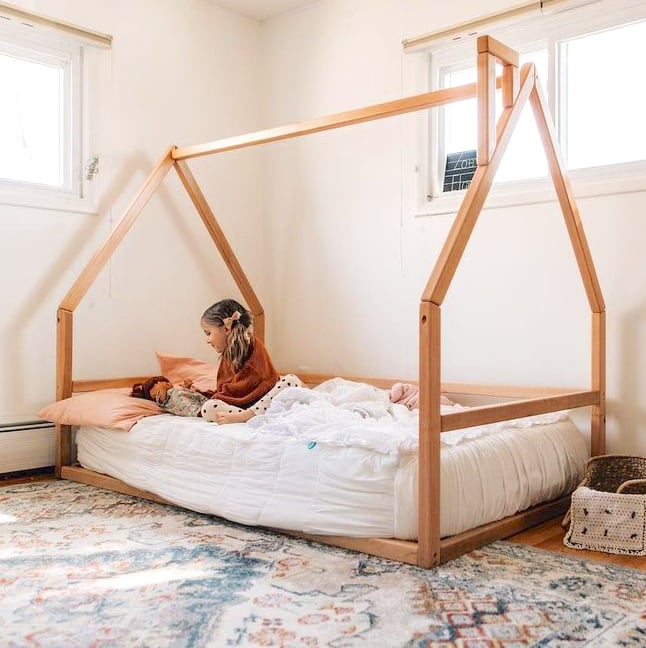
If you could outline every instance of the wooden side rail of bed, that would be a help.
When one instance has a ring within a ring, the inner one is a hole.
[[[441,415],[441,433],[449,431],[564,410],[598,405],[600,401],[600,391],[586,390],[576,390],[559,387],[544,387],[451,383],[441,383],[441,392],[445,394],[462,395],[473,395],[485,397],[514,399],[515,400],[470,407],[468,410]],[[130,387],[135,383],[145,380],[148,376],[133,376],[122,378],[113,378],[73,381],[72,392],[79,393],[111,388]],[[388,389],[397,382],[417,384],[417,380],[378,378],[351,376],[346,379]],[[327,374],[300,373],[299,376],[307,386],[314,386],[335,377]],[[280,373],[299,373],[296,371],[288,370]]]

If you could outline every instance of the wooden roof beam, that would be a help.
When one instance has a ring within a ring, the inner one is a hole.
[[[379,119],[386,117],[413,112],[476,97],[476,83],[451,88],[447,88],[335,114],[306,121],[197,145],[176,148],[172,153],[173,159],[180,160],[269,143]],[[502,77],[496,80],[496,86],[502,87]]]

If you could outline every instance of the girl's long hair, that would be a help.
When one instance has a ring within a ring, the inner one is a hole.
[[[231,330],[227,338],[227,344],[222,356],[232,367],[234,371],[238,371],[251,354],[253,337],[253,318],[250,312],[238,302],[232,299],[224,299],[214,304],[206,310],[202,316],[202,320],[208,324],[220,327],[226,326]]]

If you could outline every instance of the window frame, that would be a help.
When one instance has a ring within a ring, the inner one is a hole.
[[[482,31],[515,48],[522,55],[540,48],[548,50],[548,79],[540,79],[546,93],[558,136],[562,141],[565,125],[559,115],[563,100],[558,94],[558,75],[562,70],[563,63],[559,58],[559,42],[635,22],[646,20],[646,2],[633,0],[598,0],[596,3],[548,15],[532,15],[512,25],[493,25]],[[442,162],[446,156],[443,139],[440,135],[443,124],[443,109],[429,111],[426,138],[426,160],[419,176],[424,186],[419,189],[417,215],[431,215],[457,212],[466,190],[443,193],[442,188],[443,169]],[[581,197],[646,190],[646,159],[571,170],[567,174]],[[495,183],[488,199],[488,206],[499,207],[546,202],[554,200],[551,178],[544,177]],[[434,47],[432,43],[424,53],[426,57],[428,87],[435,91],[439,86],[440,70],[449,66],[473,67],[476,37],[479,33],[454,43],[439,43]]]
[[[62,88],[63,92],[62,105],[62,184],[57,186],[11,179],[0,178],[0,204],[65,211],[96,213],[94,187],[84,173],[84,163],[90,156],[90,130],[87,107],[89,91],[89,78],[87,64],[87,47],[81,39],[53,30],[41,30],[27,24],[18,24],[14,21],[0,21],[0,52],[11,54],[36,62],[51,63],[64,70]]]

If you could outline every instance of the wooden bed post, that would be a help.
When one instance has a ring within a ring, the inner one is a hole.
[[[73,313],[60,307],[57,314],[56,359],[56,400],[61,400],[72,396],[72,365],[73,359],[72,355],[73,337]],[[61,467],[71,465],[71,426],[67,425],[57,424],[55,428],[56,441],[55,472],[57,477],[61,476]]]
[[[496,73],[495,58],[487,49],[481,50],[481,38],[486,38],[481,36],[478,40],[477,69],[477,94],[478,128],[477,166],[483,166],[488,164],[496,144],[495,129],[495,110],[496,92],[495,79]]]
[[[441,309],[437,304],[422,301],[420,308],[419,407],[418,505],[418,567],[429,568],[440,563],[440,492],[441,486],[439,477],[441,473],[440,458],[441,445],[440,441],[441,425],[440,405],[441,395]]]
[[[605,432],[606,414],[606,315],[603,311],[598,313],[592,313],[592,333],[591,342],[592,348],[591,352],[592,358],[592,389],[599,391],[599,403],[592,406],[591,425],[591,454],[594,456],[606,454],[606,436]]]
[[[495,117],[496,87],[496,62],[500,62],[503,66],[502,92],[503,96],[503,109],[512,107],[517,97],[519,88],[519,56],[516,51],[491,37],[484,35],[477,38],[477,96],[478,118],[478,146],[477,161],[479,166],[487,165],[497,144]]]
[[[225,236],[186,161],[177,159],[174,166],[181,182],[189,195],[212,239],[220,253],[243,297],[254,316],[254,333],[264,342],[265,326],[265,318],[263,308]]]

